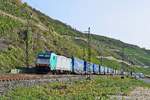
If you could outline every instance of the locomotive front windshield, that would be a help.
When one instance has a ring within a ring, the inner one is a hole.
[[[37,62],[35,63],[40,64],[49,64],[50,62],[50,55],[38,55],[37,60]]]

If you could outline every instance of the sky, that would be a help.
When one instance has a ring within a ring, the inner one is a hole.
[[[87,30],[89,26],[90,28],[91,26],[91,33],[101,35],[113,38],[118,39],[127,43],[134,44],[144,48],[150,49],[150,0],[23,0],[23,1],[28,3],[28,4],[44,13],[53,18],[61,21],[67,24],[72,26],[72,27],[77,29],[82,32]]]

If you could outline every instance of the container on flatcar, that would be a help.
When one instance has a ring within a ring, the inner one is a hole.
[[[86,62],[85,61],[78,58],[73,57],[72,60],[72,72],[78,74],[85,74],[86,72]]]
[[[109,72],[109,68],[107,66],[107,74],[111,74]]]
[[[115,70],[115,74],[118,75],[118,70]]]
[[[95,74],[99,74],[99,65],[95,64],[93,64],[93,73]]]
[[[104,74],[105,67],[104,66],[100,66],[100,74]]]
[[[114,74],[114,70],[115,69],[111,68],[111,73]]]
[[[121,74],[121,71],[120,70],[116,70],[116,74],[119,75]]]
[[[105,73],[110,74],[112,74],[110,72],[110,68],[109,67],[105,67],[107,68],[107,72]]]
[[[118,70],[114,69],[114,74],[117,75],[117,71]]]
[[[87,62],[86,61],[86,65],[87,69],[86,67],[87,71],[86,69],[87,74],[92,74],[93,72],[93,63]]]
[[[115,74],[115,69],[112,69],[113,74]]]
[[[111,74],[113,74],[113,69],[111,68],[109,68],[109,74],[113,75]]]
[[[73,59],[69,58],[63,56],[57,55],[57,59],[56,70],[58,71],[62,71],[63,73],[63,71],[67,72],[71,72],[72,70],[72,60]]]
[[[104,73],[107,74],[108,74],[108,69],[105,65],[104,69]]]

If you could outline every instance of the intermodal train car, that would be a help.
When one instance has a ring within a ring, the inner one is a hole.
[[[100,66],[100,74],[104,74],[105,70],[105,67],[104,66]]]
[[[86,72],[86,62],[85,61],[75,57],[72,57],[72,72],[76,74],[85,74]]]
[[[96,64],[93,64],[93,73],[95,74],[99,74],[100,72],[100,66]]]
[[[72,60],[73,59],[69,58],[63,56],[57,55],[57,61],[56,68],[56,72],[63,73],[71,73],[72,71]]]
[[[113,69],[112,68],[108,68],[108,74],[112,75],[113,73]]]
[[[93,74],[93,63],[87,62],[86,63],[86,74]]]
[[[108,74],[108,69],[105,65],[104,69],[104,73],[107,74]]]

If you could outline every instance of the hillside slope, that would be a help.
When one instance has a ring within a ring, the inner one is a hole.
[[[88,56],[87,43],[87,34],[81,32],[72,28],[72,27],[61,22],[57,20],[53,19],[38,11],[25,4],[24,4],[19,0],[0,0],[0,71],[8,71],[12,68],[18,67],[25,66],[25,44],[23,31],[27,30],[27,26],[29,26],[29,50],[30,66],[34,66],[35,59],[38,52],[46,50],[51,50],[59,54],[64,55],[69,57],[74,56],[87,60]],[[92,62],[99,64],[100,64],[99,56],[103,56],[103,65],[112,67],[118,69],[121,67],[122,63],[126,66],[126,70],[139,70],[143,72],[148,73],[150,72],[149,68],[150,64],[150,51],[139,47],[137,46],[124,43],[118,40],[113,39],[102,36],[96,35],[92,35],[91,38],[91,49],[92,53],[91,58],[92,58]],[[124,47],[124,59],[122,59],[122,55],[123,49]],[[112,57],[119,60],[108,59],[106,59],[110,57]],[[32,17],[28,15],[32,13]],[[140,66],[139,68],[136,66]],[[148,67],[148,68],[144,68],[144,67]],[[130,63],[128,64],[125,63]]]

